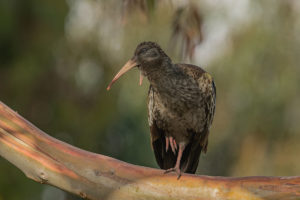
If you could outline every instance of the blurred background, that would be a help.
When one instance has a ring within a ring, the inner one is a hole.
[[[132,70],[123,77],[107,92],[106,87],[120,67],[132,56],[137,44],[148,40],[157,42],[175,62],[192,63],[201,66],[214,77],[217,88],[217,103],[216,114],[209,139],[208,154],[202,155],[198,169],[198,174],[218,176],[288,176],[299,175],[300,169],[300,120],[300,1],[294,0],[277,1],[271,0],[200,0],[196,1],[164,0],[113,0],[109,1],[91,0],[29,0],[25,1],[11,0],[0,1],[0,100],[15,110],[42,130],[59,139],[83,149],[103,154],[134,164],[152,167],[157,167],[150,145],[149,130],[147,119],[147,92],[149,83],[145,80],[142,87],[138,86],[138,70]],[[22,172],[0,157],[0,200],[55,200],[80,199],[53,187],[42,185],[26,178]]]

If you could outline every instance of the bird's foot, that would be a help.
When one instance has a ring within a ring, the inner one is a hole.
[[[175,172],[177,175],[177,181],[181,176],[181,169],[180,171],[179,167],[176,167],[168,169],[163,173],[166,174],[171,172]]]
[[[168,151],[169,147],[170,145],[172,150],[172,151],[175,155],[176,154],[177,146],[177,144],[174,138],[170,136],[169,137],[165,137],[166,141],[166,153]]]

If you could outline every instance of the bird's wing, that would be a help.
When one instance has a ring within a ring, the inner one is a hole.
[[[191,141],[185,148],[183,153],[181,162],[180,166],[182,171],[189,173],[195,173],[197,168],[200,155],[202,150],[206,153],[208,141],[209,129],[212,122],[214,114],[215,109],[216,93],[216,89],[212,77],[206,72],[202,69],[194,65],[178,64],[182,69],[185,73],[194,78],[194,80],[200,84],[206,82],[208,87],[207,88],[205,104],[205,111],[206,115],[205,126],[202,132],[198,132],[194,130],[189,130],[192,136]],[[166,144],[165,143],[165,131],[157,126],[157,120],[154,115],[156,103],[155,100],[155,93],[152,87],[150,85],[148,96],[148,111],[149,109],[148,118],[151,135],[151,143],[155,156],[157,162],[161,169],[168,169],[174,167],[176,162],[177,154],[173,154],[172,151],[165,151]],[[199,88],[203,86],[199,86]]]
[[[202,94],[204,95],[205,101],[204,99],[205,104],[204,105],[206,118],[205,116],[205,121],[204,130],[200,133],[196,133],[198,132],[191,130],[195,133],[196,137],[194,141],[196,142],[200,142],[203,151],[206,152],[207,150],[208,141],[209,129],[212,123],[215,111],[216,99],[216,89],[214,81],[211,75],[201,68],[197,66],[188,64],[177,64],[184,72],[185,73],[194,79],[198,84],[199,89],[202,90]]]
[[[174,167],[174,166],[176,162],[177,155],[178,154],[174,155],[171,150],[166,152],[165,134],[165,131],[157,126],[157,119],[155,119],[154,114],[157,105],[156,104],[154,95],[155,95],[153,88],[150,85],[148,96],[148,120],[150,128],[151,144],[152,147],[155,155],[156,160],[161,169],[168,169]]]

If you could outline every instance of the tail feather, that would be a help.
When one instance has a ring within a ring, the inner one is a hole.
[[[199,143],[196,145],[192,143],[189,143],[186,147],[183,153],[180,166],[182,172],[195,174],[198,164],[202,148]],[[159,165],[161,169],[169,169],[174,167],[176,163],[178,153],[175,154],[170,150],[166,152],[165,149],[166,146],[164,138],[161,138],[153,142],[153,147],[156,160]]]
[[[154,152],[156,160],[160,168],[166,170],[175,167],[176,162],[178,153],[176,151],[175,155],[170,148],[166,153],[166,146],[165,135],[164,130],[160,129],[156,126],[156,123],[153,123],[150,130],[151,130],[151,135],[152,145]],[[200,156],[202,150],[202,146],[198,138],[195,138],[199,135],[192,133],[194,137],[190,139],[191,143],[187,144],[183,152],[180,165],[181,171],[186,173],[190,173],[194,174],[196,171],[198,164]]]
[[[165,149],[166,148],[165,139],[161,138],[160,138],[154,142],[153,143],[153,147],[156,160],[161,169],[169,169],[175,166],[176,163],[177,155],[176,155],[171,151],[170,150],[166,152]]]
[[[198,165],[200,156],[202,149],[202,148],[199,143],[196,146],[191,143],[189,143],[186,147],[183,153],[180,166],[181,166],[181,170],[186,173],[196,174],[194,173],[196,172]]]

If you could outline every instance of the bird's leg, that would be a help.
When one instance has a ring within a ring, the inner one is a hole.
[[[165,137],[166,145],[166,153],[168,151],[169,147],[169,137]]]
[[[169,148],[169,144],[170,145],[173,153],[175,154],[177,149],[177,144],[174,138],[170,136],[166,136],[165,138],[166,142],[166,152],[167,152]]]
[[[179,147],[178,154],[176,163],[174,168],[171,168],[165,171],[165,173],[174,172],[172,171],[176,172],[177,176],[177,179],[179,179],[181,175],[180,164],[183,152],[185,148],[185,144],[181,143],[180,142]]]
[[[176,153],[174,145],[174,138],[173,137],[169,137],[170,142],[169,140],[171,148],[173,153],[175,154]]]
[[[175,149],[176,151],[177,149],[177,144],[175,140],[175,138],[173,141]]]

